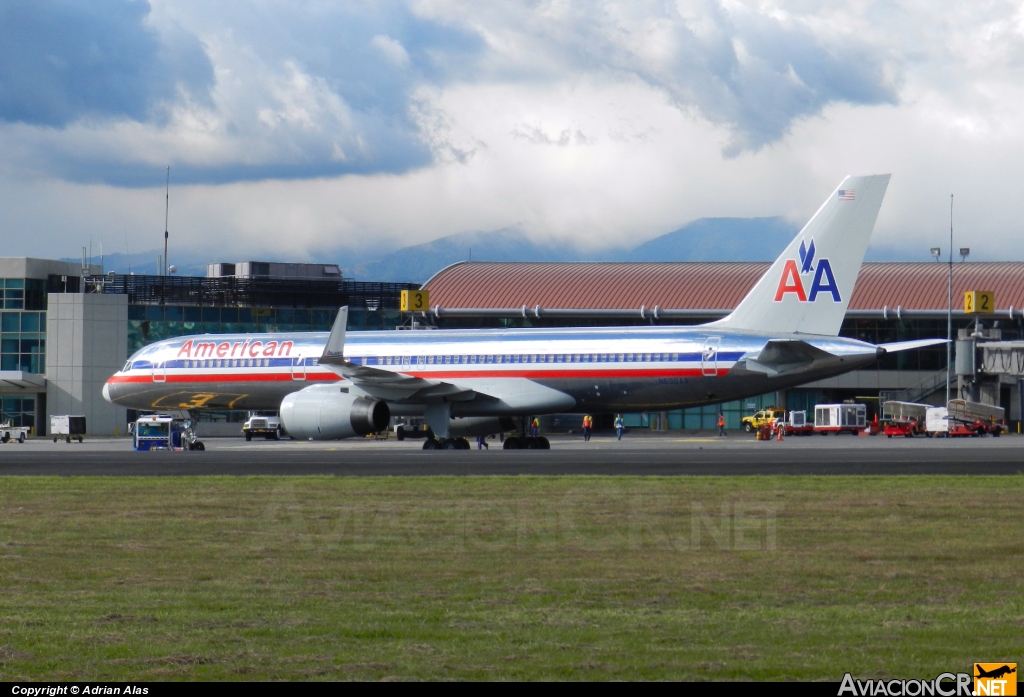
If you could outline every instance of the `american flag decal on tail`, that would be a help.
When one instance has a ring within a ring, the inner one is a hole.
[[[838,200],[855,201],[855,190],[851,189],[839,189],[838,192]]]

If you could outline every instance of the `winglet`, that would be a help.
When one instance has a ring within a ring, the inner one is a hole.
[[[344,345],[347,326],[348,306],[342,306],[339,311],[319,362],[322,364],[337,363],[344,363]]]

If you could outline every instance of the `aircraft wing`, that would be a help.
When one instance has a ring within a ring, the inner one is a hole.
[[[922,339],[907,341],[881,344],[878,346],[888,352],[896,352],[949,343],[947,339]]]
[[[344,342],[347,323],[348,307],[344,306],[340,310],[319,363],[352,382],[359,389],[374,397],[390,401],[405,401],[428,402],[443,399],[450,401],[460,401],[471,400],[478,396],[474,390],[462,388],[447,382],[425,379],[372,367],[353,364],[344,358]]]

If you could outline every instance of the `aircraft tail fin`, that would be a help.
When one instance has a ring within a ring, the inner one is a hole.
[[[732,313],[710,326],[766,333],[800,333],[838,336],[890,177],[885,175],[847,176]]]

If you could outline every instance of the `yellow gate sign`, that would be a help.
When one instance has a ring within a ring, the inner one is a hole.
[[[964,312],[968,314],[981,313],[991,313],[995,311],[994,294],[992,291],[966,291],[964,297]]]
[[[425,311],[429,309],[429,292],[424,290],[402,290],[400,294],[400,310],[403,312],[414,312]]]

